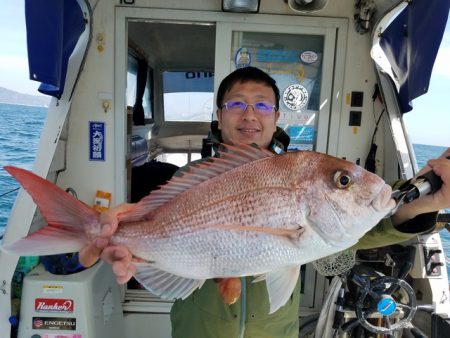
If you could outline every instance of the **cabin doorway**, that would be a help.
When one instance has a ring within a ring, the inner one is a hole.
[[[115,86],[115,102],[117,109],[131,105],[136,100],[129,100],[127,95],[133,94],[133,76],[124,73],[124,68],[130,74],[130,58],[146,60],[148,68],[145,116],[145,124],[136,126],[126,114],[115,113],[116,149],[123,147],[123,157],[118,156],[116,168],[118,178],[123,167],[123,158],[129,156],[131,147],[124,146],[121,140],[129,140],[136,135],[142,136],[149,147],[148,152],[160,151],[168,156],[163,161],[171,162],[168,158],[170,154],[182,155],[185,163],[200,156],[202,141],[208,133],[211,121],[215,119],[215,94],[221,80],[237,67],[255,66],[267,71],[277,82],[281,93],[279,125],[291,136],[291,149],[314,150],[336,155],[339,129],[332,127],[339,125],[341,116],[343,79],[348,23],[347,19],[313,18],[271,15],[240,18],[217,12],[140,8],[117,8],[116,13],[116,56],[115,69],[117,80]],[[124,311],[127,315],[127,327],[133,332],[140,324],[168,336],[170,332],[169,314],[171,302],[161,300],[138,287],[125,289]],[[302,267],[302,283],[300,312],[302,316],[317,312],[321,306],[327,282],[309,264]],[[122,190],[126,201],[127,180],[123,180],[123,187],[119,181],[116,188],[118,196]],[[148,313],[152,314],[154,320],[149,320]]]

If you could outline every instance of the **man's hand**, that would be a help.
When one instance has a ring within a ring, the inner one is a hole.
[[[403,205],[392,218],[394,225],[397,225],[407,221],[415,217],[420,214],[438,211],[446,208],[450,208],[450,160],[445,157],[450,156],[450,148],[448,148],[439,158],[428,161],[427,165],[418,174],[418,176],[422,175],[432,169],[436,175],[440,177],[443,182],[442,188],[430,195],[424,196],[408,204]]]
[[[118,283],[123,284],[129,280],[136,271],[136,267],[132,263],[132,255],[126,247],[122,246],[116,246],[110,245],[110,239],[118,227],[118,214],[128,211],[135,206],[132,204],[122,204],[106,211],[100,215],[100,221],[103,226],[101,232],[100,236],[96,238],[79,252],[79,259],[81,264],[87,267],[91,266],[101,259],[111,264]]]

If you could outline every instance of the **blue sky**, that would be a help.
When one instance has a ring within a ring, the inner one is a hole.
[[[446,146],[450,146],[450,42],[450,25],[448,25],[436,60],[428,93],[413,101],[413,111],[405,115],[405,121],[408,131],[413,143],[417,143]],[[26,39],[23,0],[16,0],[12,1],[3,1],[0,15],[0,86],[24,93],[37,94],[37,83],[28,79],[28,65],[26,55]]]

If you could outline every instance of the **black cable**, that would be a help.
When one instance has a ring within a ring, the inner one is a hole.
[[[0,195],[0,198],[8,194],[18,190],[21,188],[19,187],[16,188],[11,190],[4,193]]]
[[[383,115],[385,111],[384,107],[380,114],[377,121],[376,122],[375,129],[372,137],[371,144],[375,143],[374,142],[374,141],[378,128],[381,118]]]
[[[366,159],[364,168],[369,171],[373,173],[375,173],[376,167],[376,155],[377,147],[378,147],[374,142],[375,138],[381,118],[383,115],[385,111],[385,109],[383,109],[380,114],[377,121],[376,122],[375,128],[371,141],[371,146],[368,154]]]

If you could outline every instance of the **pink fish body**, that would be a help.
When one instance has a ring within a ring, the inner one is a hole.
[[[179,177],[175,177],[167,184],[146,197],[132,210],[119,216],[119,228],[111,239],[112,243],[124,245],[136,256],[145,260],[149,264],[140,264],[135,277],[154,294],[170,299],[186,297],[210,278],[246,276],[259,276],[256,281],[265,280],[269,294],[271,314],[285,304],[295,286],[301,265],[343,250],[354,244],[394,207],[390,198],[391,190],[382,179],[349,162],[316,152],[295,152],[278,155],[250,146],[239,145],[239,147],[225,146],[219,157],[191,166]],[[32,196],[49,225],[37,232],[5,248],[20,254],[46,254],[77,251],[98,234],[101,227],[97,213],[53,184],[22,169],[6,167]],[[49,253],[48,241],[51,236],[57,236],[59,244]]]

